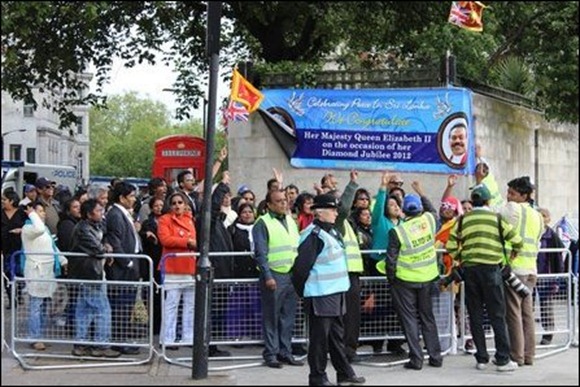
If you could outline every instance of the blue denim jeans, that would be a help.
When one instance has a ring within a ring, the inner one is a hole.
[[[108,298],[105,284],[80,284],[75,313],[76,325],[75,340],[84,341],[88,341],[89,328],[92,322],[95,321],[94,338],[95,343],[105,343],[110,341],[111,331],[111,310]]]
[[[40,339],[42,335],[42,329],[46,326],[47,320],[47,306],[50,299],[46,298],[36,297],[30,296],[29,301],[29,334],[30,338],[35,339]]]

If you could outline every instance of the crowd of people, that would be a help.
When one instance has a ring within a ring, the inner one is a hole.
[[[216,279],[259,278],[259,288],[241,287],[226,295],[220,287],[214,289],[213,299],[227,299],[228,307],[211,309],[212,332],[240,336],[249,333],[231,322],[261,315],[264,365],[273,368],[304,365],[291,341],[299,298],[303,298],[308,322],[310,345],[307,352],[310,385],[331,385],[326,370],[328,353],[340,384],[364,384],[365,378],[356,375],[351,365],[361,360],[356,351],[361,344],[359,331],[366,320],[395,314],[406,339],[387,340],[386,351],[409,355],[405,368],[421,371],[424,362],[423,349],[427,350],[429,367],[443,367],[438,329],[433,311],[433,299],[446,285],[456,287],[463,280],[477,369],[484,369],[490,360],[484,333],[484,311],[494,331],[497,371],[514,371],[518,366],[533,365],[536,344],[532,297],[524,297],[504,283],[506,267],[533,293],[538,274],[564,272],[562,253],[538,253],[538,247],[563,247],[556,231],[549,227],[550,213],[546,208],[536,209],[533,200],[534,186],[526,175],[509,181],[505,204],[486,161],[480,160],[469,199],[462,200],[452,195],[458,176],[449,176],[437,210],[418,181],[410,183],[413,193],[405,192],[400,174],[386,171],[381,175],[376,194],[358,184],[358,172],[353,170],[344,189],[332,173],[326,173],[306,191],[293,184],[284,185],[282,173],[274,169],[274,177],[267,182],[267,196],[260,202],[246,184],[233,191],[227,170],[212,190],[209,251],[223,253],[209,255]],[[23,188],[23,200],[13,189],[2,193],[2,253],[5,258],[5,275],[25,277],[29,311],[28,332],[35,350],[42,351],[43,312],[57,290],[56,282],[35,281],[61,277],[97,281],[78,284],[62,315],[73,328],[75,341],[120,342],[119,346],[76,344],[71,352],[76,356],[111,357],[140,352],[136,347],[127,346],[131,312],[139,295],[136,287],[120,286],[109,292],[103,281],[137,281],[151,277],[166,288],[162,311],[160,293],[153,294],[153,330],[167,350],[177,349],[179,344],[193,344],[196,259],[200,238],[203,182],[196,182],[193,173],[187,169],[177,175],[175,187],[157,177],[150,179],[148,196],[139,198],[137,188],[117,178],[108,187],[89,186],[71,193],[43,176]],[[553,298],[559,284],[555,283],[539,293],[544,334],[541,344],[550,344],[554,328]],[[376,305],[376,291],[361,286],[360,276],[386,276],[388,286],[387,305]],[[214,165],[212,178],[216,177],[228,152],[224,147]],[[229,356],[229,352],[212,345],[209,356]],[[381,353],[385,344],[383,340],[370,341],[374,352]],[[152,274],[146,260],[137,260],[136,254],[145,254],[153,260]],[[24,251],[19,260],[6,259],[19,249]],[[84,257],[66,257],[66,252],[84,253]],[[446,248],[447,254],[437,255],[436,248]],[[456,281],[440,281],[460,273]],[[23,289],[17,289],[18,306]]]

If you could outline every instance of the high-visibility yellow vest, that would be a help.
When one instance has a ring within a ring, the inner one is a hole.
[[[260,217],[264,222],[268,230],[268,264],[270,269],[278,273],[288,273],[290,270],[296,258],[299,239],[299,234],[297,225],[293,220],[290,215],[286,215],[286,222],[288,229],[285,228],[283,224],[269,213]]]
[[[518,221],[514,228],[518,234],[523,238],[523,246],[516,257],[510,265],[513,269],[536,270],[536,263],[540,240],[544,228],[543,219],[540,213],[531,207],[529,203],[521,203],[518,207]],[[509,249],[511,252],[511,245]]]
[[[358,242],[356,235],[349,222],[345,220],[344,223],[345,231],[345,235],[343,236],[343,240],[345,244],[345,247],[347,259],[348,272],[355,272],[362,273],[364,269],[363,261]]]
[[[439,277],[436,252],[434,244],[435,240],[435,219],[431,213],[425,213],[420,216],[411,219],[395,228],[397,234],[401,243],[395,276],[402,280],[410,282],[427,282]]]
[[[489,207],[496,209],[498,209],[504,205],[504,200],[501,194],[497,183],[493,174],[491,172],[480,182],[487,187],[491,195],[491,198],[489,202]]]

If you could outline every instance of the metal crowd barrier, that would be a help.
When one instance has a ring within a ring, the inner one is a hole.
[[[14,356],[24,369],[61,369],[116,366],[127,366],[148,363],[153,357],[153,339],[151,323],[153,283],[150,278],[143,281],[80,280],[59,278],[53,279],[26,279],[15,275],[12,281],[11,298],[11,340],[10,347]],[[81,341],[75,339],[75,317],[76,301],[81,291],[90,287],[105,287],[111,310],[111,333],[109,342],[99,342],[94,339],[95,325],[89,326],[89,340]],[[102,346],[132,348],[135,354],[123,354],[116,358],[96,357],[88,352],[76,357],[72,352],[74,345],[91,346]],[[39,337],[31,337],[29,327],[31,321],[31,313],[38,309],[31,306],[40,304],[41,333]],[[118,259],[132,258],[146,265],[152,274],[152,259],[146,255],[130,254],[105,254],[104,257]],[[31,297],[27,292],[27,287],[32,284],[37,287],[55,288],[52,298],[43,298]],[[135,315],[133,310],[138,294],[143,301],[148,314]],[[87,256],[80,253],[60,252],[70,261]],[[26,256],[37,255],[53,256],[54,252],[32,253],[26,252]],[[42,342],[46,348],[42,350],[34,349],[34,343]],[[15,259],[21,252],[15,252],[10,259]],[[22,289],[21,295],[17,289]]]
[[[578,327],[577,317],[578,299],[578,281],[571,271],[572,258],[568,259],[569,265],[566,273],[550,274],[538,274],[536,286],[532,295],[534,299],[534,305],[536,345],[536,352],[535,359],[541,359],[565,351],[572,345],[577,345],[576,331]],[[469,350],[465,348],[466,341],[472,338],[469,332],[469,318],[466,307],[464,287],[461,285],[459,308],[459,334],[458,345],[464,353],[474,353],[474,350]],[[486,322],[484,326],[488,351],[495,352],[494,335],[490,324]],[[544,248],[540,252],[564,254],[571,258],[571,252],[565,248]],[[540,344],[543,335],[552,335],[553,337],[550,344]],[[546,318],[548,314],[547,307],[553,311],[553,324],[548,323]]]
[[[20,298],[16,290],[26,286],[27,280],[19,276],[12,279],[10,330],[10,342],[6,344],[25,369],[44,369],[135,365],[150,362],[154,354],[173,365],[192,367],[192,343],[181,341],[178,335],[175,343],[160,343],[159,350],[153,336],[153,292],[161,292],[162,307],[169,286],[195,287],[195,281],[167,281],[158,285],[153,279],[153,266],[151,258],[145,255],[106,254],[112,258],[136,258],[145,262],[149,269],[150,277],[138,282],[108,281],[88,281],[57,278],[52,280],[35,280],[36,282],[57,285],[55,297],[45,300],[46,327],[40,339],[33,339],[28,336],[29,298],[25,291]],[[232,347],[232,357],[210,358],[210,372],[263,365],[260,347],[262,343],[259,279],[215,279],[213,283],[212,296],[210,344]],[[103,343],[75,341],[71,322],[62,315],[74,309],[76,288],[89,284],[106,286],[110,297],[142,294],[148,311],[147,321],[132,324],[130,308],[115,316],[111,326],[122,325],[125,330],[113,335],[107,345],[140,348],[140,355],[126,355],[112,359],[72,356],[71,351],[74,344],[96,345]],[[361,365],[385,367],[402,364],[407,361],[406,356],[394,356],[384,349],[384,341],[405,338],[390,300],[390,286],[385,277],[361,277],[361,302],[372,294],[375,298],[374,307],[362,309],[360,341],[361,345],[357,353],[363,357]],[[554,337],[550,345],[538,347],[537,359],[566,350],[576,341],[578,293],[578,279],[569,272],[560,274],[539,275],[537,289],[541,289],[557,281],[561,289],[554,297],[554,328],[547,330],[541,327],[540,311],[536,311],[539,320],[536,334],[552,333]],[[464,351],[465,340],[470,339],[463,288],[456,294],[449,290],[433,294],[433,305],[443,354],[455,354],[458,348]],[[306,317],[299,299],[292,343],[307,343],[308,330]],[[185,253],[163,256],[160,265],[163,278],[165,261],[181,255],[194,257],[200,253]],[[36,340],[51,345],[44,352],[29,348]],[[363,351],[363,346],[382,341],[381,351]],[[63,289],[67,289],[68,303],[64,309],[56,305],[63,297]],[[229,253],[213,252],[209,255],[232,256],[248,255],[248,252]],[[70,260],[85,255],[77,253],[62,252]],[[544,251],[570,252],[565,249],[545,249]],[[486,336],[491,342],[494,336],[488,328]],[[226,366],[216,366],[221,361],[228,361]],[[460,312],[457,317],[454,311],[456,304]],[[167,350],[168,346],[177,347],[177,351]],[[378,252],[366,249],[363,253]],[[438,250],[439,255],[446,250]]]

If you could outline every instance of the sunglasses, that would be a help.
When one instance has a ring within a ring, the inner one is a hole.
[[[402,181],[393,181],[389,182],[389,184],[394,185],[399,187],[403,186],[404,182]]]
[[[184,203],[183,201],[173,201],[172,200],[171,205],[180,205]]]

